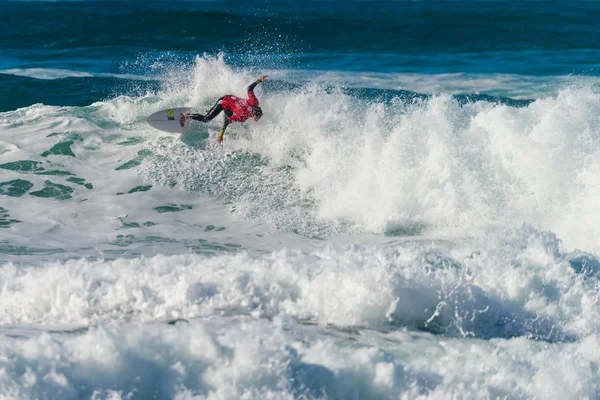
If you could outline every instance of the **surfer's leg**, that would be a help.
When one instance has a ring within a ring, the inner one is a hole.
[[[223,109],[220,98],[215,105],[209,110],[204,118],[203,122],[207,122],[215,118]]]
[[[188,114],[183,113],[181,114],[180,125],[183,127],[185,123],[186,119],[191,119],[200,121],[206,123],[213,119],[223,110],[222,105],[222,101],[223,97],[218,99],[214,106],[208,111],[206,116],[201,114],[187,113]]]
[[[215,117],[213,116],[209,118],[210,115],[206,116],[204,116],[200,114],[187,113],[182,113],[180,119],[180,125],[183,127],[187,119],[197,120],[205,123],[210,121],[210,120]],[[220,108],[216,113],[215,115],[219,113],[221,110]]]
[[[209,110],[204,118],[203,122],[207,122],[215,118],[223,109],[222,105],[222,101],[225,96],[219,98],[213,107]]]
[[[207,122],[211,120],[207,118],[207,117],[200,114],[187,113],[185,116],[186,119],[191,119],[203,122]],[[184,114],[182,114],[182,117],[184,117]]]

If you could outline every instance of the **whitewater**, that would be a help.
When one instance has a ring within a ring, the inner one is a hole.
[[[428,95],[402,91],[381,76],[332,74],[301,80],[292,71],[243,69],[228,64],[223,56],[203,55],[188,65],[171,65],[160,74],[158,88],[134,95],[119,95],[84,106],[51,106],[40,103],[0,113],[0,398],[124,399],[137,398],[215,399],[295,399],[600,398],[600,333],[599,284],[600,218],[596,210],[600,193],[600,92],[589,80],[561,81],[557,88],[525,102],[453,96],[451,88]],[[143,121],[149,114],[168,107],[187,106],[203,111],[225,92],[244,96],[245,87],[264,71],[271,78],[255,90],[265,113],[260,122],[230,125],[222,147],[215,143],[219,120],[180,136],[155,131]],[[86,79],[90,74],[79,71],[7,69],[3,73],[42,79]],[[437,82],[447,89],[450,75]],[[376,85],[355,85],[360,79]]]

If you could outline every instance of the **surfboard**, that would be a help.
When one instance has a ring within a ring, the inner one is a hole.
[[[175,133],[185,133],[192,129],[190,125],[191,120],[187,120],[183,128],[180,124],[180,118],[182,112],[188,113],[193,108],[185,107],[180,107],[178,108],[172,108],[156,112],[150,115],[146,118],[146,122],[153,127],[164,132]]]

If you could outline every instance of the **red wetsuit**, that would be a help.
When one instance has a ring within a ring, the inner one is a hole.
[[[230,122],[244,122],[254,114],[262,115],[262,111],[258,106],[259,102],[253,92],[254,88],[262,81],[258,80],[248,86],[248,99],[244,99],[233,95],[227,95],[220,98],[214,106],[208,111],[206,115],[188,113],[186,117],[179,122],[183,125],[186,118],[197,120],[204,122],[208,122],[214,118],[222,111],[225,113],[225,117],[221,134],[224,132]]]
[[[254,87],[257,83],[253,83],[248,89],[248,100],[231,95],[227,95],[222,98],[222,105],[223,109],[233,112],[235,114],[228,117],[229,122],[244,122],[252,116],[253,108],[259,105],[259,102],[253,92]]]

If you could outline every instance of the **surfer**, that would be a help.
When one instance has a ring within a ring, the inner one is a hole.
[[[212,120],[222,111],[225,113],[223,126],[217,137],[217,142],[222,143],[224,133],[230,122],[244,122],[249,118],[253,118],[256,122],[262,117],[262,109],[258,106],[259,102],[253,91],[256,86],[268,77],[264,75],[248,86],[248,100],[231,95],[227,95],[219,98],[213,107],[205,115],[189,113],[181,113],[180,124],[183,128],[187,118],[207,123]]]

